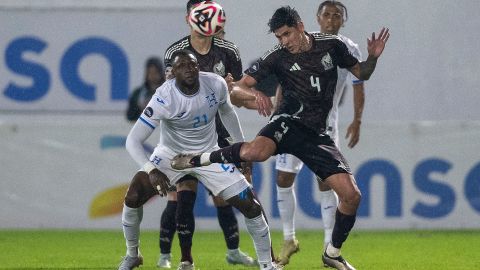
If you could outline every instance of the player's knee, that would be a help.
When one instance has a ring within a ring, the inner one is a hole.
[[[130,187],[125,196],[124,203],[125,201],[125,205],[131,208],[137,208],[141,206],[140,201],[140,196],[137,190],[135,190],[131,187]]]
[[[262,214],[262,208],[259,203],[255,200],[251,199],[249,203],[244,211],[242,212],[246,218],[250,218],[249,219],[257,217]]]
[[[362,197],[361,192],[357,189],[356,189],[351,192],[348,193],[347,196],[344,197],[343,202],[347,204],[356,209],[359,205]]]
[[[150,198],[145,198],[143,197],[147,196],[145,192],[141,192],[143,191],[143,187],[146,186],[150,185],[148,178],[148,175],[144,172],[137,172],[133,178],[125,196],[125,205],[132,208],[137,208],[143,205],[143,203],[149,199]]]

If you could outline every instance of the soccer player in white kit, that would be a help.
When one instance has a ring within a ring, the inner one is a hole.
[[[280,216],[282,221],[284,240],[283,246],[277,259],[279,264],[284,265],[288,264],[290,256],[299,250],[299,243],[295,236],[295,221],[296,199],[294,191],[294,179],[303,166],[303,162],[296,157],[290,154],[279,154],[276,159],[277,179],[277,200]],[[334,141],[339,148],[338,123],[338,107],[341,99],[350,82],[353,86],[354,92],[354,119],[348,128],[346,138],[351,137],[348,146],[352,148],[356,145],[359,139],[361,119],[364,105],[364,88],[363,81],[357,79],[346,69],[337,68],[338,76],[333,102],[333,106],[328,117],[327,133]],[[322,33],[337,35],[346,45],[352,55],[361,61],[362,57],[358,45],[348,38],[337,33],[344,24],[348,17],[346,7],[339,1],[326,0],[320,4],[317,13],[317,20],[320,26]],[[319,185],[322,220],[324,224],[324,248],[332,240],[332,233],[335,221],[335,214],[338,203],[338,198],[334,191],[322,182],[318,181]],[[281,94],[277,93],[275,97],[281,97]],[[280,103],[279,99],[276,103]]]
[[[262,209],[259,203],[254,197],[249,183],[233,164],[212,164],[208,166],[183,170],[173,170],[170,164],[172,158],[179,153],[195,153],[219,149],[217,142],[217,134],[215,130],[215,117],[217,110],[224,121],[226,127],[235,141],[244,141],[243,135],[238,118],[230,102],[227,85],[223,78],[213,73],[199,72],[198,62],[192,52],[182,49],[175,54],[172,71],[176,78],[169,80],[159,87],[144,111],[128,135],[126,145],[128,151],[137,163],[142,166],[141,175],[144,180],[147,172],[151,188],[156,188],[161,195],[165,194],[170,185],[176,185],[179,196],[185,191],[194,191],[196,187],[195,180],[177,181],[187,175],[192,175],[204,184],[214,195],[219,196],[235,207],[244,215],[247,229],[251,235],[256,249],[260,269],[277,269],[272,263],[270,249],[271,244],[269,228],[262,213]],[[128,206],[127,201],[133,200],[127,192],[122,218],[123,227],[127,246],[127,253],[119,269],[132,269],[143,262],[139,250],[139,228],[142,216],[142,205],[135,208]],[[159,126],[161,130],[160,141],[149,159],[143,148],[142,143],[151,135],[154,129]],[[181,262],[178,269],[194,269],[193,259]],[[194,231],[194,224],[190,224],[189,230]]]

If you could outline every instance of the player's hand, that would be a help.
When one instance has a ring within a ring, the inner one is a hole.
[[[357,120],[355,120],[348,126],[347,131],[345,138],[348,139],[350,138],[348,145],[349,148],[353,148],[358,142],[360,137],[360,129],[361,121]]]
[[[251,184],[253,184],[252,181],[252,169],[253,165],[252,162],[242,162],[241,165],[242,168],[239,168],[239,169],[245,177],[247,181]]]
[[[148,173],[150,183],[155,188],[153,189],[157,190],[160,196],[166,196],[168,191],[171,187],[170,181],[169,180],[167,176],[157,169],[156,168],[152,170],[151,170],[149,174]]]
[[[371,39],[367,39],[367,48],[369,56],[371,56],[377,58],[381,55],[385,47],[385,45],[388,40],[390,35],[389,30],[390,29],[383,27],[385,28],[382,28],[377,38],[376,39],[375,32],[372,33]]]
[[[261,92],[259,91],[255,91],[254,94],[256,98],[255,101],[257,105],[257,110],[259,114],[263,116],[267,116],[271,115],[273,109],[273,105],[271,99]]]
[[[227,84],[229,94],[230,93],[231,93],[233,89],[234,83],[234,79],[231,73],[228,73],[225,78],[224,78]]]

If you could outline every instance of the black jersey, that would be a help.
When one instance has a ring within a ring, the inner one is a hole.
[[[313,39],[312,47],[309,51],[296,54],[290,53],[287,49],[280,45],[276,46],[270,50],[257,62],[244,72],[251,76],[258,82],[262,80],[271,74],[275,74],[282,88],[282,102],[276,115],[287,115],[316,132],[321,134],[325,131],[329,114],[333,104],[333,100],[337,82],[337,67],[344,68],[348,68],[354,66],[358,61],[349,51],[345,44],[336,36],[322,33],[306,34]]]
[[[172,57],[176,51],[187,49],[193,53],[196,57],[199,65],[200,71],[209,72],[213,72],[220,76],[224,77],[229,73],[231,73],[235,81],[241,79],[242,75],[242,65],[238,48],[235,44],[229,41],[215,37],[213,36],[212,45],[208,53],[204,55],[197,52],[192,46],[190,42],[190,36],[186,36],[173,44],[165,51],[164,62],[167,67],[171,67],[173,61]],[[219,139],[219,145],[223,147],[229,144],[224,140],[230,136],[217,114],[216,120],[216,129]]]
[[[214,37],[213,38],[212,45],[208,53],[204,55],[197,52],[192,46],[190,42],[190,35],[174,43],[165,51],[164,62],[167,67],[171,66],[172,57],[175,52],[181,50],[186,49],[194,53],[199,64],[200,71],[213,72],[223,77],[227,76],[227,73],[231,73],[234,79],[237,80],[241,79],[242,75],[242,66],[239,51],[235,44],[229,41]]]

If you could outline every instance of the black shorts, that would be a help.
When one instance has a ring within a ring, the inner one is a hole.
[[[257,135],[267,137],[273,140],[276,144],[277,148],[275,154],[281,154],[286,153],[294,155],[298,158],[323,181],[330,176],[339,173],[345,173],[352,174],[347,162],[331,138],[325,134],[318,134],[291,117],[275,116],[270,121]]]

